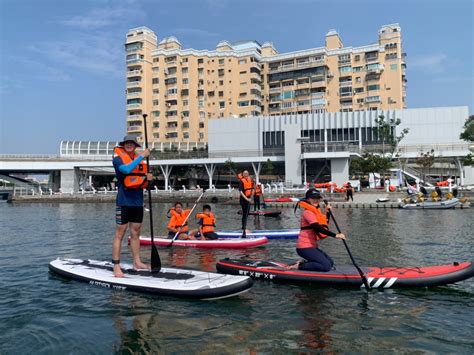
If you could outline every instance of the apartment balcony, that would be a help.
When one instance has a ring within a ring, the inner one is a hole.
[[[176,65],[177,63],[177,61],[176,60],[172,60],[170,61],[165,61],[165,64],[169,66],[172,65]]]
[[[281,87],[275,87],[273,88],[269,88],[269,93],[274,93],[279,92],[281,91]]]
[[[271,113],[281,112],[281,108],[279,107],[269,107],[268,111]]]
[[[260,106],[255,106],[257,105],[253,106],[253,111],[260,113],[262,112],[262,110]]]
[[[128,71],[127,72],[127,77],[132,77],[141,76],[142,72],[142,70],[130,70]]]
[[[311,96],[312,99],[323,99],[325,98],[325,94],[327,93],[322,92],[324,93],[312,93]]]
[[[312,81],[310,87],[313,88],[318,88],[327,87],[327,83],[328,84],[326,80],[320,80],[318,81]]]
[[[127,127],[127,132],[140,132],[142,131],[142,127],[138,125],[136,126],[131,126]]]
[[[379,96],[370,96],[366,98],[365,101],[367,103],[379,102],[381,101]]]
[[[343,92],[341,93],[340,91],[339,96],[342,98],[351,98],[353,95],[352,91],[348,92]]]
[[[306,96],[310,95],[310,91],[308,90],[302,91],[298,91],[298,89],[295,93],[295,97],[299,97]]]
[[[366,71],[367,74],[379,74],[384,70],[384,66],[383,64],[379,64],[376,66],[374,66],[370,68],[367,68]]]
[[[352,110],[352,102],[341,102],[340,105],[341,103],[341,107],[342,109],[346,109],[351,108]]]
[[[141,81],[136,81],[132,82],[127,82],[127,86],[125,87],[130,88],[136,88],[141,86]]]
[[[339,67],[344,66],[346,66],[351,65],[351,61],[350,59],[348,60],[338,61],[338,65]]]
[[[132,104],[127,104],[126,106],[127,110],[135,109],[139,109],[141,106],[141,104],[139,103],[134,103]]]
[[[270,102],[281,102],[282,100],[280,95],[276,96],[270,97]]]
[[[295,63],[291,64],[281,65],[277,67],[270,67],[269,69],[269,73],[273,73],[282,72],[300,69],[317,66],[322,66],[326,64],[326,59],[321,59],[319,60],[310,60],[305,62]]]
[[[339,85],[339,87],[351,87],[352,85],[352,81],[343,81],[345,82],[340,82]]]
[[[127,116],[127,122],[142,121],[142,116],[138,114],[134,114],[136,115],[131,115]]]
[[[127,98],[139,98],[141,96],[141,92],[133,92],[131,93],[127,93]]]

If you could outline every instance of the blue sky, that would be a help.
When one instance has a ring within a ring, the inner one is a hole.
[[[0,0],[0,153],[58,153],[61,140],[118,140],[125,134],[125,57],[123,46],[127,29],[145,25],[155,31],[159,40],[168,35],[175,35],[186,48],[213,49],[220,40],[256,39],[261,42],[272,41],[280,52],[323,46],[325,33],[332,28],[337,30],[346,46],[357,46],[377,42],[377,32],[381,25],[397,22],[401,24],[404,49],[407,53],[408,107],[424,107],[469,105],[470,114],[474,112],[474,59],[473,55],[474,9],[472,0],[431,1],[425,0],[379,1],[239,0],[168,1],[146,0]]]

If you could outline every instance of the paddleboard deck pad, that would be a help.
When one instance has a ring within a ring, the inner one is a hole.
[[[86,282],[92,285],[119,290],[128,290],[174,297],[209,300],[230,297],[247,291],[253,284],[252,279],[246,276],[236,276],[173,268],[163,268],[157,273],[152,273],[148,270],[134,270],[132,265],[122,263],[121,267],[126,277],[120,278],[113,277],[113,263],[102,261],[59,258],[50,262],[49,267],[50,271],[54,273],[70,279]]]
[[[248,215],[260,216],[269,217],[278,217],[283,212],[279,211],[249,211]],[[238,214],[242,215],[242,211],[238,211]]]
[[[298,237],[300,230],[298,229],[289,229],[285,230],[253,230],[245,234],[247,238],[252,238],[265,237],[268,239],[295,239]],[[220,238],[241,238],[242,234],[242,230],[237,231],[216,231]]]
[[[154,244],[158,246],[162,246],[166,247],[171,246],[190,247],[201,248],[219,248],[234,249],[256,247],[261,246],[269,242],[266,237],[258,237],[254,238],[239,238],[229,239],[231,238],[212,240],[183,240],[175,239],[171,245],[172,239],[164,238],[154,238]],[[151,237],[140,236],[140,245],[151,245]]]
[[[324,285],[359,287],[364,287],[361,277],[354,266],[336,266],[335,271],[323,272],[286,269],[288,265],[277,262],[258,260],[231,259],[227,258],[218,262],[216,266],[218,271],[226,274],[248,276],[253,278],[292,283],[310,283]],[[455,263],[448,265],[417,267],[361,267],[368,280],[370,288],[403,288],[437,286],[458,282],[474,276],[474,264],[470,262]]]

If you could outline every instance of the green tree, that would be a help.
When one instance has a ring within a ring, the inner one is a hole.
[[[471,115],[466,121],[463,126],[464,130],[460,135],[460,139],[461,139],[468,142],[474,142],[474,115]]]
[[[262,173],[268,175],[268,174],[272,174],[274,170],[274,166],[270,159],[266,159],[268,160],[262,165]]]
[[[376,154],[366,153],[361,157],[351,160],[351,167],[350,167],[353,172],[358,172],[364,175],[367,175],[371,173],[379,173],[385,176],[385,174],[392,166],[392,158],[383,156]]]
[[[377,135],[382,142],[382,154],[385,155],[385,151],[386,145],[389,150],[391,157],[393,157],[398,145],[403,138],[409,133],[409,129],[405,128],[401,131],[399,135],[395,135],[396,127],[400,125],[402,120],[398,119],[400,118],[385,120],[385,116],[381,115],[375,119],[376,126],[375,131]]]
[[[474,115],[471,115],[465,122],[464,127],[463,125],[464,130],[460,135],[460,139],[461,139],[467,142],[474,142]],[[464,159],[464,165],[470,166],[474,166],[474,155],[470,153]]]

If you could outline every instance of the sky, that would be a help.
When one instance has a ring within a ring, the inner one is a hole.
[[[167,0],[0,0],[0,154],[58,154],[61,140],[120,140],[126,132],[125,109],[125,59],[124,44],[127,31],[132,28],[146,26],[154,31],[159,40],[172,35],[176,36],[185,48],[212,49],[222,40],[234,41],[252,38],[260,42],[271,41],[280,53],[324,46],[325,35],[329,29],[337,29],[345,46],[359,46],[377,42],[379,28],[384,24],[399,23],[402,31],[403,50],[407,53],[407,104],[408,108],[451,106],[469,106],[470,115],[474,113],[474,0],[401,0],[397,1],[367,0],[350,1],[290,0]]]

